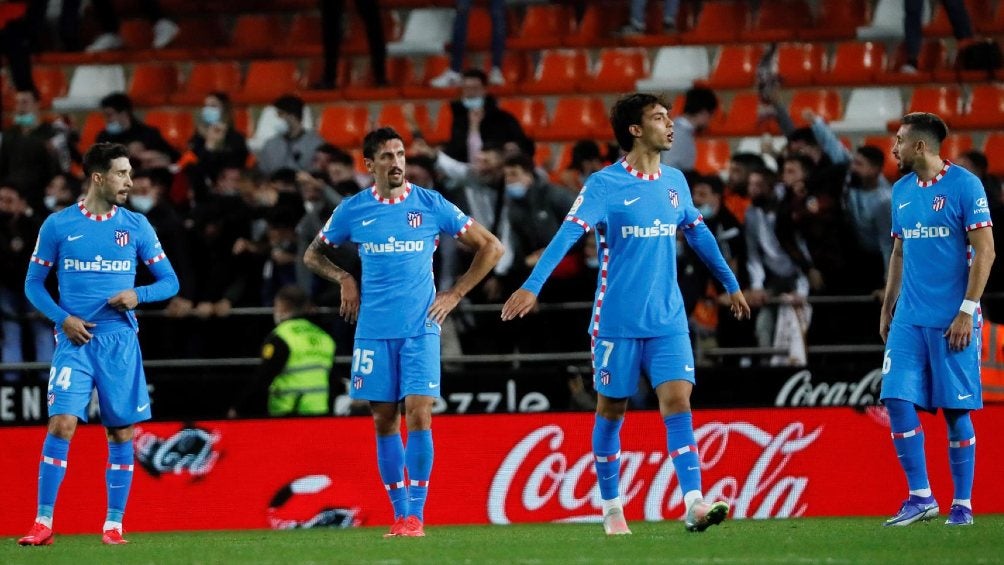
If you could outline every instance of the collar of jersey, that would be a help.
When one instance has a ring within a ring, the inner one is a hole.
[[[944,160],[944,165],[940,172],[936,176],[930,180],[926,181],[920,181],[919,177],[916,178],[917,185],[922,188],[924,188],[932,186],[941,180],[947,173],[952,164],[948,159]]]
[[[628,173],[640,179],[645,180],[658,180],[661,176],[661,169],[659,173],[649,174],[643,173],[635,169],[629,164],[627,163],[626,159],[621,159],[620,163]]]
[[[412,191],[412,185],[406,181],[405,184],[405,189],[403,193],[396,198],[390,199],[381,197],[378,192],[374,184],[370,189],[371,195],[380,203],[389,205],[401,203],[409,196]]]
[[[111,211],[105,214],[100,215],[92,213],[84,207],[83,201],[79,201],[77,205],[82,214],[87,218],[98,222],[110,220],[116,213],[118,208],[117,205],[113,205]]]

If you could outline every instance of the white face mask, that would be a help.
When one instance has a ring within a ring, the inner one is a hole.
[[[48,195],[43,198],[43,202],[45,206],[48,210],[53,211],[58,203],[58,198],[54,195]]]
[[[153,197],[144,195],[129,195],[129,201],[132,207],[139,213],[145,214],[151,210],[155,203]]]
[[[484,106],[484,97],[463,97],[461,101],[464,107],[469,110],[479,109]]]
[[[288,133],[290,129],[289,123],[285,120],[281,120],[276,123],[275,129],[276,133],[280,135],[284,135]]]
[[[201,118],[203,122],[209,125],[213,125],[220,122],[222,114],[221,108],[214,106],[204,106],[201,110]]]

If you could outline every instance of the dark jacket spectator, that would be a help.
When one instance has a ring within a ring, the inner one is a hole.
[[[161,133],[157,128],[144,124],[134,115],[132,103],[129,97],[122,93],[113,93],[102,99],[100,105],[106,120],[106,127],[97,135],[96,142],[106,142],[122,144],[130,148],[130,156],[136,156],[137,150],[151,150],[165,154],[173,162],[178,160],[180,153],[164,139]],[[142,148],[135,148],[134,143],[140,143]]]
[[[470,162],[475,151],[488,144],[503,145],[514,142],[524,153],[533,156],[533,144],[526,135],[517,119],[513,115],[499,108],[496,98],[486,93],[487,77],[481,70],[472,69],[463,72],[462,99],[451,102],[450,109],[453,117],[450,138],[443,149],[446,154],[460,162]],[[470,136],[472,129],[476,129],[476,136]]]

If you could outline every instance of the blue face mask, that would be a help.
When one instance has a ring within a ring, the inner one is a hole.
[[[521,183],[508,183],[505,187],[506,193],[510,198],[521,199],[525,197],[529,189],[528,185]]]
[[[205,106],[201,109],[200,116],[202,121],[208,125],[213,125],[219,123],[222,117],[222,113],[221,108],[213,106]]]
[[[122,133],[125,129],[120,123],[116,122],[108,122],[105,129],[108,133],[112,135],[116,135]]]
[[[697,207],[698,210],[704,218],[709,219],[714,217],[715,213],[713,208],[710,204],[706,203]]]
[[[129,202],[135,211],[144,214],[150,211],[155,203],[153,197],[149,196],[133,195],[129,195]]]
[[[484,104],[484,97],[462,97],[461,101],[464,107],[469,110],[473,110],[483,108]]]
[[[31,112],[27,114],[15,114],[13,118],[13,123],[18,126],[29,127],[35,126],[37,123],[37,116]]]

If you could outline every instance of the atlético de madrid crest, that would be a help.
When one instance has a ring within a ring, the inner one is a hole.
[[[945,204],[946,200],[946,195],[941,194],[935,196],[933,200],[932,207],[934,211],[938,211],[942,210]]]
[[[670,202],[674,208],[678,208],[679,204],[679,197],[678,192],[674,189],[669,189],[668,192]]]
[[[116,244],[121,247],[125,247],[129,242],[129,230],[115,230],[114,237]]]
[[[418,228],[422,223],[422,213],[419,211],[409,211],[407,214],[407,220],[409,225],[413,228]]]

